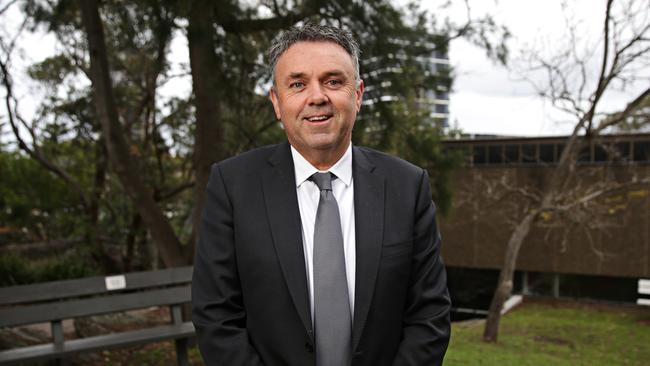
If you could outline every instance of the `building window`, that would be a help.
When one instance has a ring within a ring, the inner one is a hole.
[[[473,149],[473,164],[476,165],[481,164],[485,164],[487,161],[486,146],[474,146]]]
[[[630,157],[631,143],[629,142],[619,142],[614,145],[615,147],[613,152],[611,153],[613,154],[612,159],[613,161],[628,162],[630,161]]]
[[[503,146],[501,145],[491,145],[489,146],[488,147],[488,163],[491,164],[501,164],[504,162],[503,155]]]
[[[449,113],[448,109],[448,105],[444,104],[436,104],[435,107],[435,111],[436,113],[447,114]]]
[[[610,155],[607,150],[607,148],[605,145],[596,143],[595,145],[594,143],[594,162],[606,162],[610,160]]]
[[[520,154],[519,145],[505,145],[504,149],[505,161],[507,163],[519,163],[520,159]]]
[[[540,144],[539,147],[539,161],[542,163],[551,163],[556,162],[555,151],[555,145],[551,144]]]
[[[520,146],[522,147],[522,157],[521,162],[530,164],[531,163],[536,163],[537,161],[537,145],[535,144],[528,144]]]
[[[587,145],[582,147],[579,152],[577,161],[580,163],[587,163],[592,161],[591,156],[591,146],[592,145],[588,144]]]
[[[650,161],[650,142],[644,141],[635,141],[633,145],[633,160],[636,162],[645,162]]]
[[[556,144],[556,151],[558,163],[560,161],[564,148],[564,144],[560,143],[562,144]]]

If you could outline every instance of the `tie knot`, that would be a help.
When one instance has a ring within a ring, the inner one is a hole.
[[[322,192],[322,190],[327,190],[331,191],[332,189],[332,183],[331,185],[332,180],[336,178],[336,176],[330,172],[322,173],[318,173],[318,172],[313,174],[310,178],[319,188]]]

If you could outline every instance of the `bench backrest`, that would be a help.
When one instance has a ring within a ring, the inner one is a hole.
[[[157,271],[137,272],[116,276],[88,278],[0,288],[0,327],[4,327],[60,320],[93,315],[98,315],[161,305],[173,305],[189,302],[191,298],[190,289],[192,266]]]
[[[52,301],[75,297],[89,296],[102,294],[129,291],[154,287],[176,285],[190,283],[192,275],[192,266],[186,266],[161,270],[126,273],[122,275],[105,277],[101,276],[77,279],[7,287],[0,287],[0,306],[25,303],[34,303],[42,301]],[[112,289],[107,289],[107,282],[118,282],[119,277],[123,277],[124,286],[116,286]]]

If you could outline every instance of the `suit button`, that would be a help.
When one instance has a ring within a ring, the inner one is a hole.
[[[304,346],[307,351],[307,352],[312,353],[314,352],[314,348],[310,341],[306,342]]]

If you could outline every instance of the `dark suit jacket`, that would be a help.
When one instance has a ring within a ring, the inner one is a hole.
[[[196,258],[192,288],[193,314],[200,350],[207,365],[237,365],[298,366],[315,365],[313,333],[293,163],[288,143],[253,150],[212,166]],[[444,267],[439,255],[440,241],[426,171],[397,158],[369,149],[353,147],[354,208],[356,228],[356,287],[353,332],[353,366],[408,365],[427,366],[440,365],[449,341],[450,331],[449,313],[450,307]]]

